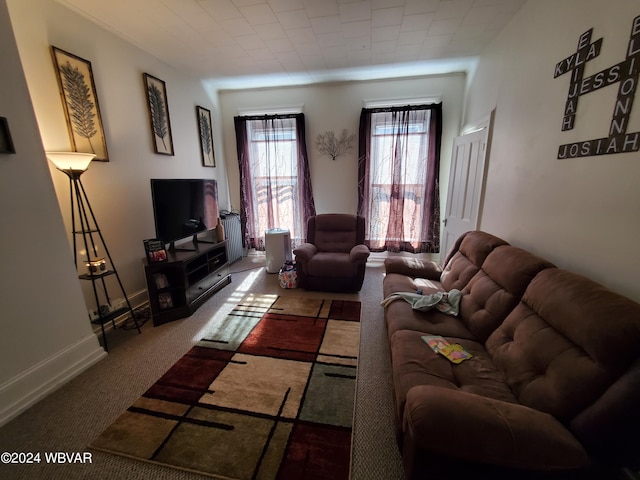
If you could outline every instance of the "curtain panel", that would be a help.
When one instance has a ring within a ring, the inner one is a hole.
[[[366,245],[373,251],[405,251],[415,253],[437,253],[440,249],[439,171],[442,128],[442,103],[398,107],[362,109],[360,119],[358,173],[358,213],[367,219]]]
[[[284,115],[240,116],[234,117],[240,178],[241,222],[243,234],[243,243],[246,248],[264,249],[264,234],[267,229],[278,228],[287,228],[290,232],[292,248],[305,241],[307,219],[316,214],[310,178],[306,141],[305,122],[304,114],[289,114]]]

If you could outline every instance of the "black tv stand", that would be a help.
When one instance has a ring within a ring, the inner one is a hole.
[[[214,244],[219,243],[216,241],[199,239],[197,236],[198,235],[194,235],[192,240],[195,246],[196,245],[200,243],[205,244]]]
[[[209,298],[219,290],[231,282],[228,260],[226,240],[206,245],[195,244],[192,250],[186,251],[176,248],[167,252],[167,261],[155,263],[145,262],[145,273],[153,322],[154,327],[173,320],[190,316]]]
[[[170,252],[194,252],[197,250],[194,248],[190,248],[181,246],[176,248],[175,241],[171,241],[167,249]],[[194,240],[194,244],[196,243]]]
[[[182,243],[180,247],[176,247],[174,240],[169,243],[168,251],[173,252],[196,252],[197,248],[193,247],[193,248],[186,247]],[[220,242],[216,241],[199,239],[196,233],[192,238],[192,242],[194,246],[200,243],[205,244],[216,244]]]

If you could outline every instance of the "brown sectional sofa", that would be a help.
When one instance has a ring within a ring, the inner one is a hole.
[[[383,285],[385,298],[396,292],[429,292],[458,290],[462,292],[458,316],[446,315],[437,310],[419,311],[402,299],[393,301],[384,308],[391,353],[396,429],[407,478],[436,478],[466,466],[470,472],[489,471],[491,478],[523,478],[527,475],[558,475],[562,478],[581,478],[602,464],[632,465],[640,456],[640,305],[583,277],[555,267],[551,263],[485,232],[473,231],[460,237],[442,265],[398,256],[385,259],[386,274]],[[422,339],[422,335],[442,335],[448,342],[461,344],[473,357],[456,365],[431,350]],[[454,476],[448,478],[479,478],[475,476]]]

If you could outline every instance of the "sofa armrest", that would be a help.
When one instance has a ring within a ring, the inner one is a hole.
[[[350,252],[350,261],[353,263],[363,263],[367,260],[370,255],[369,248],[362,244],[360,244],[353,247]]]
[[[513,468],[553,470],[586,468],[590,464],[587,453],[575,437],[557,420],[549,414],[521,405],[502,401],[458,390],[435,386],[422,385],[412,388],[407,395],[403,423],[404,440],[403,453],[415,459],[417,451],[423,450],[455,458]]]
[[[296,256],[296,258],[308,262],[318,251],[316,246],[310,243],[303,243],[294,249],[293,252]]]
[[[406,275],[415,278],[424,278],[430,280],[439,280],[442,273],[442,269],[436,262],[407,257],[395,256],[386,258],[384,262],[386,274],[393,273]]]

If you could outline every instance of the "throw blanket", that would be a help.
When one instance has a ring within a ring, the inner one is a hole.
[[[381,306],[386,307],[393,301],[401,299],[406,301],[411,304],[413,309],[424,311],[434,308],[446,314],[457,316],[459,312],[459,306],[462,294],[458,289],[453,289],[448,292],[437,292],[432,294],[424,295],[414,292],[398,292],[390,295],[381,302]]]

